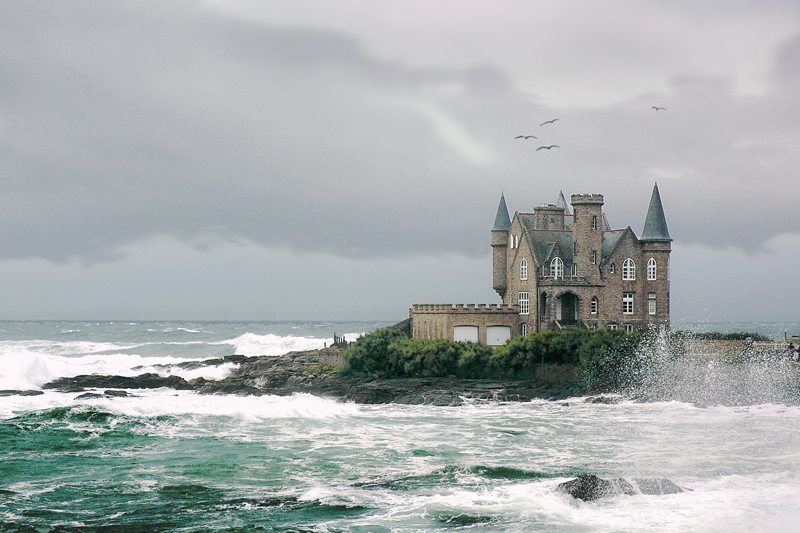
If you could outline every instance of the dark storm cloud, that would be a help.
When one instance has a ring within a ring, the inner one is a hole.
[[[762,96],[735,96],[723,80],[677,78],[668,97],[647,96],[599,110],[554,110],[528,101],[499,69],[487,64],[468,68],[416,68],[371,57],[348,35],[314,28],[262,26],[214,15],[184,5],[83,3],[1,4],[0,16],[0,257],[109,258],[121,246],[153,234],[167,234],[190,240],[200,237],[245,238],[269,246],[360,256],[453,252],[476,256],[487,253],[487,234],[501,188],[505,188],[511,209],[525,210],[542,201],[553,201],[557,192],[605,192],[611,224],[640,230],[653,181],[659,181],[673,237],[688,242],[752,248],[779,232],[798,232],[797,142],[800,105],[794,91],[800,60],[791,43],[777,55],[774,87]],[[563,146],[559,152],[536,154],[534,145],[511,141],[519,133],[538,134],[542,141]],[[560,116],[550,130],[539,129],[540,121]],[[669,111],[654,113],[652,104],[664,105]]]

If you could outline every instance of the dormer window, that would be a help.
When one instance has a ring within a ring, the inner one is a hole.
[[[631,258],[627,258],[623,263],[622,272],[622,280],[635,280],[635,263]]]
[[[526,259],[523,258],[520,263],[520,281],[524,281],[528,279],[528,270],[527,263]]]
[[[554,278],[554,279],[563,278],[564,273],[563,272],[563,262],[558,256],[551,261],[550,266],[550,276]]]

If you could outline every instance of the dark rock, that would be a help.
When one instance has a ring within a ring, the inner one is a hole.
[[[642,494],[651,495],[675,494],[684,492],[684,489],[678,486],[670,480],[665,478],[659,479],[634,479],[633,481]]]
[[[606,480],[590,474],[584,474],[573,480],[559,484],[557,488],[569,494],[574,498],[586,501],[592,501],[599,498],[621,494],[633,495],[635,492],[633,486],[622,478],[618,478],[611,480]]]
[[[592,396],[594,397],[589,397],[585,399],[585,403],[602,404],[615,404],[620,403],[623,399],[620,397],[598,396]]]
[[[103,395],[96,393],[85,393],[80,395],[75,398],[76,400],[81,399],[96,399],[103,398]]]
[[[182,378],[178,376],[171,376],[163,377],[153,373],[146,373],[135,377],[91,375],[83,375],[67,378],[60,378],[44,385],[43,389],[55,389],[64,392],[80,392],[86,388],[139,389],[159,388],[164,387],[182,390],[192,390],[192,386]]]
[[[35,396],[45,394],[40,390],[0,390],[0,397],[7,396]]]
[[[643,494],[648,495],[655,495],[674,494],[684,492],[681,488],[666,478],[656,479],[634,479],[632,484],[622,478],[606,480],[590,474],[584,474],[573,480],[559,484],[557,489],[567,493],[575,498],[585,501],[592,501],[600,498],[622,494],[629,495]]]
[[[45,389],[54,389],[64,392],[83,392],[87,389],[132,389],[168,387],[181,390],[195,390],[203,394],[272,395],[286,396],[296,393],[306,393],[365,404],[397,403],[415,405],[459,406],[468,401],[526,402],[534,398],[558,400],[586,394],[581,381],[576,379],[573,370],[550,368],[532,380],[473,380],[453,378],[426,378],[358,379],[341,376],[335,369],[343,363],[342,353],[336,346],[326,349],[290,353],[280,356],[265,356],[253,357],[235,355],[195,362],[185,362],[193,368],[231,363],[239,364],[228,377],[217,381],[197,378],[188,382],[177,376],[162,377],[156,374],[142,374],[135,377],[87,375],[59,379],[45,385]]]
[[[104,392],[105,397],[126,397],[131,396],[124,390],[117,390],[109,389]]]

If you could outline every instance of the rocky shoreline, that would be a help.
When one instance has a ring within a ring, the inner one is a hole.
[[[152,373],[144,373],[135,377],[96,375],[84,375],[58,379],[44,385],[42,388],[64,392],[84,392],[83,398],[125,396],[123,390],[169,387],[178,390],[192,390],[204,394],[264,395],[290,395],[296,393],[305,393],[363,404],[396,404],[456,406],[471,400],[524,402],[536,399],[560,400],[586,394],[585,388],[570,367],[555,366],[543,369],[534,380],[515,381],[509,380],[473,380],[453,378],[354,379],[341,376],[334,369],[342,363],[342,353],[335,347],[319,350],[293,352],[280,356],[265,356],[249,357],[237,355],[175,365],[185,369],[234,363],[239,365],[227,378],[215,381],[199,378],[188,381],[176,375],[164,376]],[[6,393],[30,394],[30,391],[0,391]]]

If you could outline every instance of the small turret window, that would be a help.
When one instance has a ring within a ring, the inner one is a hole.
[[[527,263],[526,259],[523,258],[520,263],[520,280],[524,281],[528,279],[528,272]]]
[[[592,219],[592,230],[596,230],[597,228],[597,216],[593,216]]]
[[[598,312],[598,308],[599,304],[597,296],[593,296],[590,305],[591,305],[590,310],[591,314],[597,314]]]
[[[615,272],[615,265],[613,262],[609,267],[609,272],[612,274],[616,273]]]
[[[657,264],[655,258],[650,258],[647,263],[647,280],[657,280]]]
[[[635,280],[635,263],[631,258],[627,258],[623,263],[622,272],[622,280]]]
[[[597,264],[597,250],[592,250],[592,264]]]
[[[563,262],[558,256],[551,261],[550,266],[550,276],[556,279],[561,278],[563,279]]]

